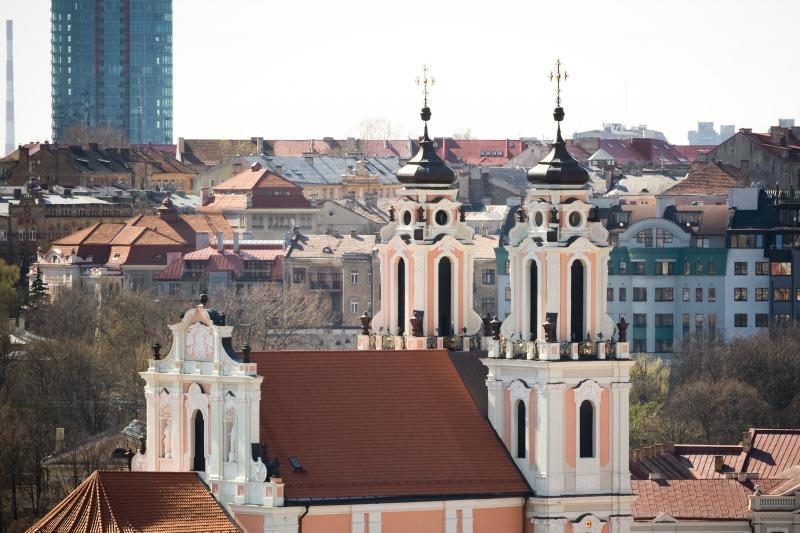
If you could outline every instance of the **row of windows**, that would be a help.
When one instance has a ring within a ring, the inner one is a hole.
[[[655,288],[655,302],[670,302],[674,301],[674,289],[670,287]],[[646,287],[633,287],[632,302],[644,302],[648,301],[648,292]],[[701,286],[694,289],[695,295],[695,302],[704,302],[704,290]],[[716,287],[709,287],[707,290],[707,302],[716,302]],[[618,290],[618,297],[617,301],[622,302],[627,301],[627,288],[621,286]],[[685,286],[682,290],[682,302],[691,302],[691,289]],[[607,301],[613,302],[615,294],[613,286],[607,289]]]
[[[713,261],[705,262],[699,259],[692,263],[687,260],[682,264],[682,271],[683,275],[689,275],[693,274],[700,275],[717,275],[717,264]],[[674,260],[655,260],[655,275],[674,275],[676,271]],[[630,260],[631,270],[630,274],[642,275],[646,275],[646,261],[642,260]],[[617,272],[620,276],[628,274],[628,264],[624,261],[619,261]],[[608,272],[610,276],[615,274],[614,264],[609,260],[608,267]]]
[[[776,262],[760,261],[755,263],[755,275],[789,276],[792,272],[792,262]],[[683,262],[682,275],[698,274],[717,275],[717,270],[715,261],[708,261],[706,270],[704,261],[698,259],[693,264],[688,260]],[[655,260],[655,275],[675,275],[675,260]],[[641,275],[646,275],[646,262],[642,260],[635,260],[630,262],[632,274]],[[734,275],[748,275],[748,262],[734,262]],[[621,260],[618,265],[618,274],[623,275],[628,273],[627,263]],[[608,270],[609,275],[614,275],[614,264],[609,261]]]

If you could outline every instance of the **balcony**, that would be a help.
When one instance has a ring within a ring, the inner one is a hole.
[[[310,289],[315,290],[329,290],[338,291],[342,289],[342,282],[337,280],[327,281],[316,281],[312,280],[310,283]]]
[[[784,511],[791,512],[800,506],[800,493],[796,493],[796,495],[788,496],[764,495],[752,495],[748,496],[749,502],[749,509],[752,511]]]

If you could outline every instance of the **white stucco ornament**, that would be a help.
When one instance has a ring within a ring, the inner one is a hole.
[[[211,361],[213,354],[213,336],[209,327],[200,322],[196,322],[188,328],[186,336],[186,359],[198,361]]]

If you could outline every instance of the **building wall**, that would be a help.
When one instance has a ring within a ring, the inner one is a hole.
[[[474,260],[473,289],[473,309],[482,317],[487,313],[493,316],[498,315],[498,286],[497,263],[494,258],[483,258]]]
[[[52,15],[52,96],[53,140],[59,140],[71,125],[85,125],[93,127],[107,124],[120,131],[128,142],[139,144],[147,143],[168,144],[172,142],[172,0],[139,1],[109,0],[102,2],[75,2],[71,0],[52,0]],[[117,69],[111,68],[99,69],[98,65],[122,65]]]
[[[623,315],[629,324],[628,337],[632,352],[671,353],[676,343],[689,336],[699,334],[708,335],[712,328],[716,334],[722,334],[725,327],[726,250],[706,248],[633,248],[620,247],[611,252],[608,289],[609,295],[608,310],[611,317],[616,323]],[[674,274],[657,274],[657,262],[669,262],[674,264]],[[636,262],[644,265],[644,274],[635,274]],[[646,296],[644,300],[634,301],[635,293],[643,291]],[[661,325],[666,316],[671,317],[672,325]],[[640,316],[645,316],[645,325],[637,325]],[[672,293],[672,301],[664,301],[670,289]],[[711,265],[716,274],[707,275]],[[702,274],[697,271],[698,263],[702,268]],[[683,322],[688,316],[688,329]],[[688,262],[689,274],[684,274]],[[625,301],[619,300],[624,291]],[[662,301],[656,301],[660,292]],[[622,275],[622,263],[626,271]]]
[[[765,257],[763,249],[753,249],[731,248],[728,252],[725,286],[725,337],[729,339],[738,336],[748,336],[765,330],[765,326],[756,326],[757,315],[766,315],[769,321],[771,292],[769,275],[758,274],[757,264],[765,264],[769,273],[769,258]],[[761,289],[762,294],[766,291],[766,300],[757,300],[757,289]],[[742,291],[737,289],[744,289],[746,293],[746,300],[736,300],[737,295],[741,298]],[[746,325],[742,325],[742,318],[735,315],[746,315]],[[745,264],[746,273],[742,273],[741,264]]]

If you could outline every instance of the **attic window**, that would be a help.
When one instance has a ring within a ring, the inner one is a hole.
[[[322,251],[327,254],[333,254],[333,253],[332,249],[328,246],[325,246]]]
[[[118,260],[120,258],[120,254],[119,253],[115,253],[113,257],[114,260]]]
[[[289,461],[292,467],[295,472],[303,472],[305,471],[300,461],[297,457],[289,457]]]

